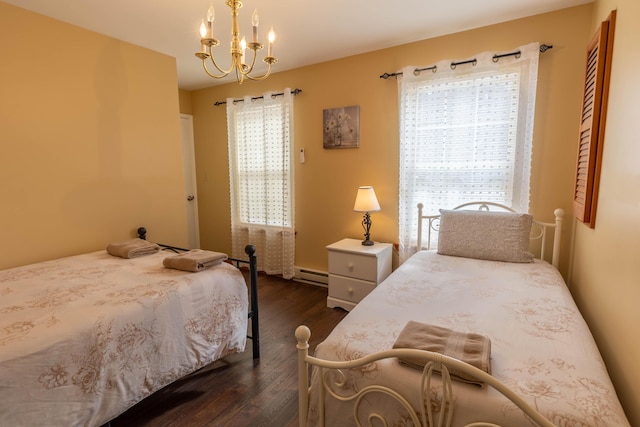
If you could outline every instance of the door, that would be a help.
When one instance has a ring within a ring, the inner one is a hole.
[[[182,151],[185,193],[185,204],[187,220],[188,243],[189,249],[200,248],[197,195],[195,161],[193,126],[193,116],[185,114],[180,114]]]

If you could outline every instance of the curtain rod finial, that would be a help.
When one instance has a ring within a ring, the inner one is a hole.
[[[545,52],[549,49],[553,48],[553,45],[541,44],[539,49],[541,53]]]

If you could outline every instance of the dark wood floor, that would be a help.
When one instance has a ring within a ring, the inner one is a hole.
[[[111,427],[150,426],[179,426],[183,427],[216,426],[265,426],[274,427],[297,426],[297,359],[294,332],[296,327],[301,324],[309,326],[312,332],[310,351],[325,338],[334,326],[347,314],[344,310],[326,308],[327,288],[304,284],[271,276],[259,275],[259,296],[261,347],[261,359],[255,363],[252,359],[250,339],[244,353],[232,355],[164,388],[141,402],[111,422]]]

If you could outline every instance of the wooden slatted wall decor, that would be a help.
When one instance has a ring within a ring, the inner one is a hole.
[[[613,11],[597,30],[587,48],[587,58],[578,149],[573,209],[575,217],[592,228],[595,226],[595,216],[604,138],[604,134],[613,43],[613,35],[615,24],[615,11]]]

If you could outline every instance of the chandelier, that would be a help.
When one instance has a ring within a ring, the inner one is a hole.
[[[203,18],[200,30],[201,51],[194,54],[202,60],[204,70],[210,77],[218,79],[225,77],[235,70],[237,81],[241,84],[245,78],[252,80],[264,80],[271,74],[271,66],[278,61],[273,55],[273,43],[276,37],[272,27],[268,34],[268,44],[267,55],[261,60],[269,65],[267,71],[262,75],[256,76],[252,74],[256,60],[258,51],[263,49],[263,44],[258,41],[258,30],[259,18],[256,9],[252,14],[252,42],[247,42],[245,37],[239,38],[238,10],[244,5],[238,0],[227,0],[226,3],[231,9],[232,20],[230,49],[231,63],[228,69],[221,68],[214,57],[212,49],[219,44],[219,40],[213,38],[213,23],[215,15],[213,4],[208,8],[206,23]],[[253,57],[249,63],[246,62],[245,52],[247,48],[253,51]],[[214,74],[208,69],[207,64],[208,58],[220,74]]]

